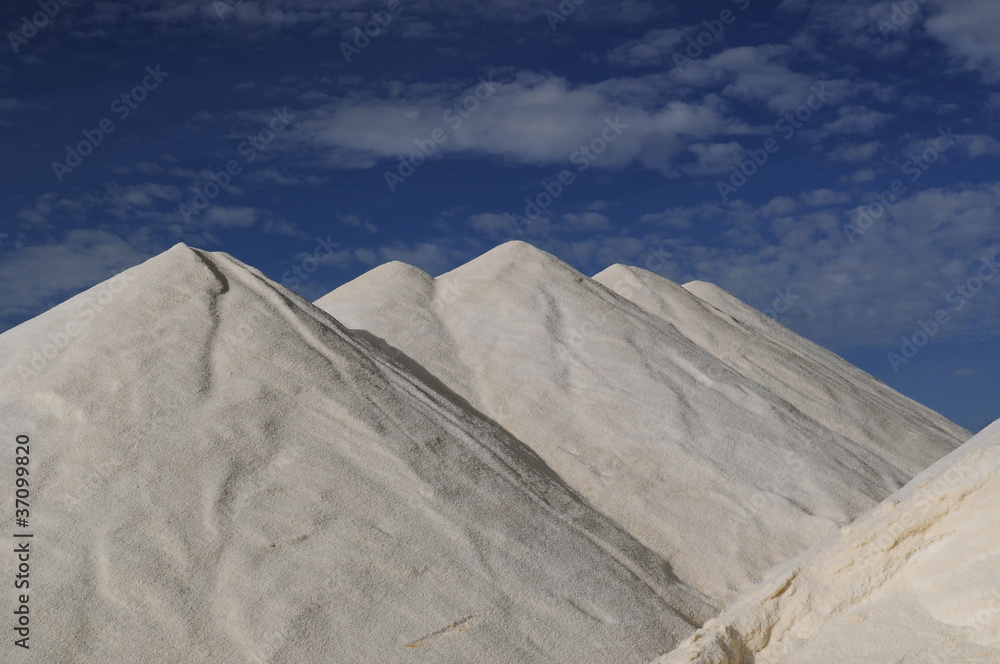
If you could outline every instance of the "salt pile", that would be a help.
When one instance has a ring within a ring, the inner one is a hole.
[[[884,499],[922,469],[962,444],[971,434],[924,407],[889,390],[877,380],[779,326],[756,320],[748,311],[729,312],[653,274],[617,266],[591,280],[558,259],[523,242],[509,242],[436,279],[402,262],[382,265],[316,302],[347,327],[371,333],[412,364],[436,376],[459,396],[527,444],[576,490],[670,563],[677,577],[705,594],[719,608],[777,564],[801,552]]]
[[[40,662],[496,662],[643,662],[668,649],[715,612],[670,575],[667,564],[589,506],[523,444],[406,371],[315,307],[225,255],[200,252],[180,245],[125,274],[125,284],[65,349],[34,374],[21,371],[49,334],[64,330],[94,294],[85,293],[0,336],[0,429],[12,445],[2,471],[12,484],[14,435],[30,436],[31,531],[35,557],[30,580],[30,656]]]
[[[926,625],[931,650],[975,611],[992,568],[988,481],[995,446],[968,443],[965,431],[708,284],[679,286],[645,271],[616,265],[592,279],[532,246],[514,241],[436,279],[401,262],[384,265],[311,304],[228,255],[178,246],[0,336],[0,429],[12,447],[17,436],[30,437],[30,518],[14,532],[31,533],[30,657],[48,663],[162,662],[511,662],[647,663],[667,652],[701,662],[806,661],[836,651],[822,635],[843,633],[872,645],[892,641],[837,607],[854,606],[892,626]],[[905,489],[883,502],[921,470],[966,458],[987,474],[949,485],[944,498],[914,507]],[[990,648],[996,633],[983,626],[962,642]],[[941,573],[946,555],[965,562],[953,573]],[[13,487],[13,452],[0,465]],[[788,585],[783,570],[801,570]],[[822,583],[842,579],[823,595]]]
[[[711,621],[680,648],[656,661],[660,664],[811,664],[815,662],[864,662],[868,664],[986,664],[1000,661],[1000,474],[1000,420],[954,452],[924,471],[889,499],[806,554],[775,569],[764,582],[742,595],[718,618]]]
[[[913,475],[940,459],[941,448],[926,444],[928,431],[939,431],[942,437],[964,441],[972,435],[936,413],[919,405],[831,352],[796,334],[773,319],[750,307],[714,284],[695,282],[680,286],[654,273],[634,267],[615,265],[595,276],[595,280],[671,323],[686,337],[735,370],[761,385],[824,426],[891,460],[894,465]]]

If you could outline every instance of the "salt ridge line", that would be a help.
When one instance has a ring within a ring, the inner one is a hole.
[[[721,300],[733,303],[724,311],[693,292],[658,275],[638,268],[616,265],[593,277],[632,302],[670,322],[695,343],[743,375],[761,385],[824,426],[854,441],[912,475],[928,466],[973,435],[890,389],[886,385],[824,349],[811,343],[744,304],[739,312],[738,299],[714,286],[693,287],[704,292],[710,288],[719,305],[725,307]],[[925,425],[938,427],[954,439],[954,444],[921,451],[911,445],[925,434]],[[899,408],[909,408],[915,420],[887,417],[886,413]],[[751,318],[759,324],[747,325]]]
[[[872,510],[801,555],[774,568],[762,582],[740,595],[723,613],[653,664],[733,664],[754,660],[774,664],[806,664],[818,661],[864,661],[868,664],[895,664],[902,661],[954,662],[991,662],[1000,657],[1000,633],[995,620],[1000,611],[996,589],[1000,579],[995,561],[1000,558],[1000,518],[994,509],[1000,489],[1000,420],[912,479],[908,484]]]
[[[664,599],[677,599],[676,586],[664,583],[662,572],[663,561],[598,511],[578,509],[587,503],[533,451],[501,428],[510,456],[506,458],[494,450],[480,444],[476,446],[483,454],[480,459],[508,480],[513,487],[530,489],[529,493],[540,506],[565,522],[606,552]],[[330,330],[364,356],[373,359],[381,371],[390,371],[413,397],[440,411],[457,434],[465,432],[460,423],[469,423],[468,414],[428,385],[418,381],[398,364],[375,347],[347,331],[335,318],[307,301],[294,297],[288,298],[267,287],[269,280],[263,274],[227,255],[219,254],[212,257],[242,269],[234,273],[247,286],[273,302],[276,315],[281,315],[292,304],[305,316]],[[292,319],[285,318],[315,351],[331,361],[335,360],[310,327],[297,316]],[[711,606],[711,600],[681,583],[679,588],[693,600]],[[704,617],[681,616],[695,628],[703,622]],[[245,280],[244,273],[254,275],[257,284]],[[194,250],[204,261],[212,261],[204,252]],[[286,307],[280,307],[275,298],[281,298]],[[522,463],[513,463],[512,459],[519,457]],[[582,525],[585,520],[590,520],[587,528]],[[528,475],[527,468],[536,471]],[[551,491],[556,485],[560,491]]]
[[[142,286],[124,292],[88,346],[60,356],[53,373],[1,392],[0,428],[29,421],[41,438],[59,442],[42,448],[38,462],[50,472],[42,535],[54,550],[51,593],[61,599],[45,618],[67,629],[51,630],[38,652],[56,662],[66,652],[94,662],[168,653],[178,661],[244,662],[252,655],[322,653],[335,646],[391,658],[404,645],[474,611],[479,617],[459,639],[438,639],[423,646],[470,661],[563,661],[618,661],[674,643],[694,628],[680,616],[715,612],[678,587],[673,607],[600,547],[538,504],[531,490],[478,461],[479,446],[504,454],[515,441],[456,405],[462,435],[457,438],[439,410],[408,393],[406,384],[382,366],[387,359],[276,284],[237,270],[235,262],[179,247],[135,269]],[[60,489],[75,485],[73,467],[115,457],[122,465],[72,507],[59,500]],[[177,382],[182,394],[168,430],[149,433],[144,424],[160,376]],[[0,336],[0,375],[10,375],[10,347],[32,334],[31,321]],[[245,311],[266,312],[245,341],[229,341]],[[292,318],[335,355],[320,355],[292,326]],[[46,323],[58,322],[71,309],[61,305],[43,315]],[[378,561],[385,573],[373,575],[365,560]],[[87,653],[80,653],[79,635],[87,638]],[[348,629],[354,615],[369,619]],[[586,528],[600,514],[578,520]],[[539,476],[528,464],[521,476]],[[666,568],[658,576],[671,584]],[[562,625],[550,639],[551,624]]]
[[[512,241],[437,279],[397,263],[377,268],[316,302],[353,330],[364,330],[424,367],[462,397],[537,451],[571,486],[667,560],[679,577],[721,603],[775,564],[799,552],[894,491],[913,476],[807,416],[683,336],[675,327],[552,257],[524,243]],[[935,460],[961,442],[931,428],[923,444],[941,449],[927,458]],[[747,522],[733,519],[757,493],[771,501]],[[791,483],[783,469],[784,453],[797,451],[806,464]],[[447,289],[455,296],[440,304],[435,294]]]

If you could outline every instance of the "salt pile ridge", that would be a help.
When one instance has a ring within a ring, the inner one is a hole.
[[[87,292],[0,336],[0,431],[30,435],[33,545],[31,658],[48,664],[158,662],[644,662],[669,649],[716,612],[670,574],[668,564],[586,503],[520,441],[417,377],[316,308],[224,254],[209,254],[180,245],[132,270],[59,354],[32,370],[33,351],[76,321],[95,293]],[[2,473],[13,478],[12,457],[4,456]]]
[[[591,280],[554,257],[522,242],[509,242],[436,279],[402,262],[382,265],[316,302],[349,328],[368,334],[410,365],[431,373],[462,398],[527,444],[579,493],[668,561],[679,578],[706,595],[719,608],[777,564],[795,556],[877,504],[925,467],[967,440],[971,434],[920,405],[891,392],[877,380],[777,326],[768,326],[729,302],[716,305],[647,272],[615,268]],[[841,423],[835,415],[850,410]]]
[[[714,619],[682,646],[656,661],[660,664],[810,664],[817,662],[864,662],[868,664],[988,664],[1000,661],[1000,494],[1000,420],[955,451],[926,470],[881,505],[801,557],[779,566],[766,580],[739,597],[719,618]]]
[[[180,245],[0,336],[0,431],[31,438],[31,659],[56,664],[217,662],[646,663],[652,660],[720,664],[853,660],[852,641],[873,661],[923,663],[923,652],[995,656],[996,628],[979,618],[1000,605],[985,594],[995,573],[997,426],[957,450],[970,434],[707,283],[678,285],[636,268],[614,266],[591,279],[532,246],[513,241],[437,279],[402,262],[385,264],[311,304],[236,259]],[[0,459],[0,473],[14,478],[13,457]]]
[[[972,435],[938,414],[917,404],[833,353],[796,334],[773,319],[750,307],[714,284],[695,282],[680,286],[654,273],[634,267],[614,265],[593,278],[647,310],[667,320],[686,337],[735,370],[761,385],[824,426],[888,458],[896,466],[913,475],[940,459],[941,449],[926,444],[928,431],[938,431],[942,437],[965,441]]]

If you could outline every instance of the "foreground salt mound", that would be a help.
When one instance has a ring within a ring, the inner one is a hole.
[[[867,385],[853,385],[850,372],[809,372],[802,376],[781,375],[790,384],[777,391],[688,338],[661,312],[653,314],[545,253],[522,242],[510,242],[437,279],[403,263],[386,263],[316,302],[350,328],[366,332],[416,372],[427,371],[463,399],[521,439],[587,499],[671,563],[677,576],[722,606],[739,591],[760,580],[767,570],[799,553],[878,503],[909,480],[917,469],[940,458],[968,439],[968,432],[906,399],[876,401],[865,413],[879,423],[856,438],[824,417],[813,417],[788,401],[789,391],[827,396],[837,409],[864,402]],[[704,335],[729,334],[730,321],[703,316]],[[906,435],[902,445],[894,439],[893,426]]]
[[[925,408],[827,350],[802,337],[713,284],[693,282],[683,287],[654,273],[634,267],[614,265],[593,278],[647,310],[671,323],[679,332],[714,356],[828,428],[880,454],[912,476],[941,458],[941,449],[926,444],[929,432],[939,432],[942,437],[965,441],[972,435],[937,413]]]
[[[709,622],[681,647],[657,660],[661,664],[812,664],[816,662],[863,662],[867,664],[988,664],[1000,661],[1000,509],[1000,425],[999,421],[919,475],[880,506],[802,556],[778,567],[765,581],[738,597],[720,617]]]
[[[422,381],[318,309],[224,254],[208,254],[181,245],[0,336],[0,431],[11,446],[0,467],[13,486],[14,436],[30,435],[32,564],[31,573],[31,659],[45,663],[248,662],[644,662],[669,649],[715,612],[672,577],[664,561],[589,506],[521,442]]]

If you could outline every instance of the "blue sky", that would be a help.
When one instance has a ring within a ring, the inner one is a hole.
[[[1000,4],[973,1],[841,2],[730,0],[702,3],[577,0],[430,1],[426,0],[34,1],[13,0],[0,9],[0,124],[5,156],[0,166],[0,330],[8,329],[178,242],[234,255],[312,300],[387,260],[403,260],[438,275],[509,239],[526,239],[591,275],[616,262],[638,265],[679,281],[713,281],[895,387],[975,431],[1000,416],[1000,389],[990,377],[1000,368],[1000,282],[993,259],[1000,250],[1000,142],[996,139],[1000,100]]]

